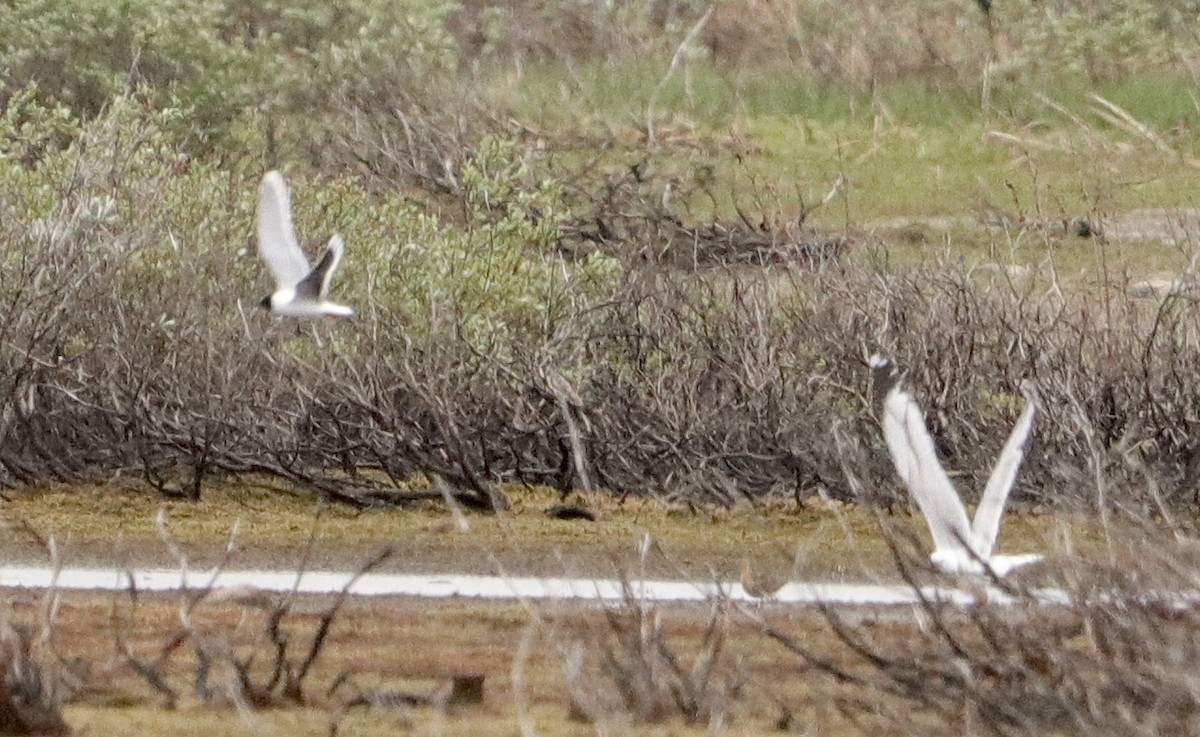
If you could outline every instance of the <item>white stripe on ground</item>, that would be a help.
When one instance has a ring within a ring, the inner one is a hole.
[[[545,578],[469,575],[432,575],[367,572],[356,580],[348,591],[359,596],[400,596],[434,598],[525,599],[620,601],[628,595],[638,600],[668,602],[704,601],[724,597],[737,601],[767,601],[796,604],[881,605],[905,605],[919,602],[918,592],[906,585],[791,582],[764,599],[749,594],[740,583],[721,584],[709,582],[567,578]],[[186,573],[176,569],[151,569],[124,571],[116,568],[64,568],[56,572],[48,567],[9,567],[0,567],[0,587],[17,588],[116,591],[129,590],[131,583],[137,590],[163,592],[210,587],[251,586],[263,591],[329,594],[340,592],[353,579],[353,572],[254,570],[193,571]],[[979,592],[951,588],[922,587],[920,596],[961,606],[979,601]],[[1038,599],[1047,603],[1065,600],[1061,592],[1039,591]],[[993,603],[1012,600],[991,589],[986,598]]]

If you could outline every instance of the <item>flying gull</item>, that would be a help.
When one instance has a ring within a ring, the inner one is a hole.
[[[341,259],[345,244],[339,235],[333,235],[315,267],[311,268],[298,243],[292,222],[289,191],[282,175],[273,169],[265,175],[261,187],[257,222],[259,252],[273,276],[276,286],[274,291],[260,301],[260,306],[277,315],[301,318],[312,318],[328,316],[349,317],[355,314],[351,308],[326,300],[332,275]]]
[[[1036,399],[1031,395],[999,456],[987,483],[973,522],[968,519],[966,508],[938,459],[933,441],[927,430],[921,410],[911,396],[900,387],[899,375],[891,359],[877,354],[870,359],[875,395],[882,398],[882,426],[884,438],[897,472],[917,503],[929,526],[935,546],[930,561],[941,571],[954,574],[983,574],[986,567],[1000,577],[1017,568],[1041,560],[1041,554],[993,555],[1002,514],[1024,454],[1036,409]]]

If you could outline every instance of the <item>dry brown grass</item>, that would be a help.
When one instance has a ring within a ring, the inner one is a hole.
[[[203,726],[223,734],[253,722],[268,733],[290,729],[306,734],[339,722],[343,731],[371,734],[403,724],[428,728],[439,724],[457,734],[494,734],[497,728],[512,729],[531,723],[550,734],[576,734],[586,730],[570,718],[573,692],[564,678],[560,645],[564,640],[590,642],[601,614],[590,606],[539,605],[540,613],[533,618],[525,607],[516,604],[403,601],[350,601],[331,629],[325,654],[310,674],[313,684],[340,684],[327,695],[315,690],[309,704],[249,713],[213,707],[184,688],[173,712],[161,711],[161,697],[112,652],[110,621],[115,615],[131,634],[130,647],[138,653],[156,652],[179,631],[177,603],[170,598],[143,597],[133,610],[127,600],[69,594],[64,599],[56,625],[56,647],[91,665],[91,677],[66,710],[72,727],[106,734],[123,720],[161,720],[160,734],[189,734]],[[266,614],[231,604],[210,604],[194,609],[196,627],[242,650],[252,644]],[[485,700],[481,705],[408,706],[400,699],[377,698],[345,712],[342,707],[364,693],[434,696],[448,685],[450,675],[468,670],[485,675]],[[736,724],[751,735],[771,732],[778,714],[771,700],[755,688],[756,678],[747,677],[746,699],[726,704],[718,723]],[[687,659],[708,627],[706,612],[686,607],[666,609],[657,616],[658,633]],[[724,622],[728,649],[767,656],[754,667],[784,669],[790,658],[764,648],[755,628],[734,617]],[[296,605],[292,627],[297,635],[317,626],[323,603],[303,600]],[[185,648],[161,668],[165,677],[189,683],[197,663]],[[605,715],[606,725],[625,725],[635,733],[647,729],[642,715],[618,712]],[[668,713],[657,715],[655,723],[683,734],[704,734],[704,730]]]
[[[690,724],[707,724],[712,730],[725,725],[747,690],[749,674],[742,656],[728,649],[731,629],[731,607],[720,601],[711,603],[706,621],[683,637],[669,637],[662,608],[652,603],[640,601],[629,590],[621,608],[606,608],[584,632],[576,635],[564,649],[564,673],[571,692],[572,717],[604,726],[616,715],[656,723],[678,716]]]
[[[45,638],[40,638],[33,628],[15,625],[6,620],[0,624],[0,733],[8,735],[57,735],[69,733],[69,729],[62,715],[62,693],[60,668],[53,658]]]

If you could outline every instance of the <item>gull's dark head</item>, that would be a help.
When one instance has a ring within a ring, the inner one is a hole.
[[[869,363],[872,374],[872,406],[877,411],[881,407],[888,393],[898,384],[900,377],[899,372],[891,358],[880,354],[871,355]]]
[[[271,309],[271,295],[268,294],[257,304],[262,308],[268,311],[272,310]]]

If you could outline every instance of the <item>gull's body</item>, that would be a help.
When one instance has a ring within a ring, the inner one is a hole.
[[[258,248],[274,279],[276,289],[259,303],[273,314],[302,318],[313,318],[329,316],[349,317],[354,314],[351,308],[326,300],[332,274],[336,270],[344,249],[344,244],[339,235],[333,235],[316,266],[311,268],[298,243],[291,218],[290,198],[287,186],[281,174],[273,170],[265,175],[261,186],[257,222]]]
[[[910,395],[900,388],[898,375],[890,359],[876,355],[870,360],[876,395],[882,397],[882,427],[885,441],[898,474],[912,495],[930,527],[935,547],[930,559],[937,568],[948,573],[983,574],[986,567],[1000,577],[1014,569],[1041,560],[1040,554],[993,555],[1002,514],[1024,454],[1025,446],[1031,432],[1037,404],[1031,396],[1002,450],[988,481],[973,521],[969,520],[965,506],[940,463],[920,409]]]

